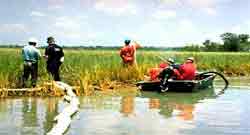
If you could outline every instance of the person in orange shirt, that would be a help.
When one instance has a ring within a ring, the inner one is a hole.
[[[180,66],[179,70],[174,70],[174,75],[175,75],[177,80],[191,80],[195,79],[196,65],[194,63],[194,58],[192,57],[190,57],[186,59],[185,63]]]
[[[124,41],[125,45],[120,50],[120,57],[122,58],[123,64],[124,65],[137,65],[136,58],[136,49],[140,47],[140,45],[136,42],[131,43],[131,40],[128,40],[128,39]]]
[[[157,68],[151,68],[149,71],[150,81],[155,81],[159,79],[159,75],[163,70],[171,65],[172,65],[176,62],[171,58],[169,58],[161,62]]]

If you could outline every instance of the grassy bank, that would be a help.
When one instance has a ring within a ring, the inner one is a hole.
[[[86,93],[89,89],[108,88],[113,88],[122,82],[131,83],[143,79],[144,74],[147,74],[147,70],[152,67],[155,67],[161,61],[159,56],[164,57],[172,57],[176,59],[177,63],[182,63],[184,59],[190,56],[195,57],[197,65],[198,70],[203,71],[212,71],[210,70],[221,72],[228,75],[240,76],[244,75],[246,76],[250,74],[250,53],[211,53],[179,52],[143,51],[138,51],[137,53],[138,69],[130,68],[124,68],[121,64],[121,60],[119,56],[118,51],[112,51],[104,50],[106,51],[84,50],[73,50],[65,49],[65,61],[62,67],[61,72],[62,77],[63,81],[72,85],[76,86],[80,86],[80,89]],[[4,49],[0,49],[0,88],[14,88],[19,86],[21,78],[23,68],[22,63],[21,53],[21,49],[10,49],[6,48]],[[43,82],[48,82],[51,77],[47,75],[45,61],[42,59],[39,64],[39,84],[42,86]]]

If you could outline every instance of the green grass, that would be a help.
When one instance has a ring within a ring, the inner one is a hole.
[[[68,83],[75,86],[80,86],[82,90],[87,91],[91,86],[95,85],[105,87],[105,85],[111,85],[115,82],[124,82],[129,83],[137,81],[143,79],[144,74],[147,74],[147,71],[149,68],[156,67],[161,61],[159,57],[172,57],[176,59],[177,63],[183,63],[185,59],[190,56],[195,57],[198,70],[203,71],[218,71],[228,75],[250,75],[250,53],[224,53],[220,52],[212,53],[201,52],[197,53],[193,52],[177,52],[143,51],[138,51],[137,56],[138,68],[126,68],[122,67],[121,60],[119,56],[119,51],[97,50],[99,51],[91,50],[73,50],[65,49],[65,61],[61,68],[61,76],[64,82]],[[13,88],[19,86],[23,68],[21,54],[21,49],[7,49],[0,49],[0,88]],[[42,59],[39,64],[39,85],[48,80],[52,77],[49,77],[46,71],[46,66],[45,61],[46,60]],[[44,50],[41,50],[43,54]]]

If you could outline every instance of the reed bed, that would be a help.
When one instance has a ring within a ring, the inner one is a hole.
[[[250,53],[238,53],[206,52],[176,52],[154,51],[137,51],[137,57],[138,67],[124,67],[121,63],[118,50],[81,50],[65,49],[65,61],[61,68],[61,76],[63,81],[73,86],[78,86],[81,92],[82,93],[91,94],[95,88],[99,90],[106,89],[114,89],[119,86],[123,86],[125,84],[132,84],[143,79],[144,75],[147,74],[149,68],[156,67],[161,62],[161,58],[166,58],[171,57],[175,59],[177,63],[183,63],[186,58],[191,56],[195,57],[198,70],[201,71],[216,71],[233,76],[248,76],[250,73]],[[13,49],[5,48],[0,50],[0,88],[15,88],[20,87],[23,68],[21,54],[21,49]],[[46,63],[44,59],[41,59],[39,63],[39,80],[38,84],[42,85],[52,79],[46,72]],[[41,50],[42,54],[45,50]]]

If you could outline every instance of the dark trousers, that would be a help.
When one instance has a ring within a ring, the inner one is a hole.
[[[38,63],[33,63],[30,65],[29,66],[26,62],[24,65],[23,80],[22,78],[23,82],[23,87],[27,87],[27,81],[30,75],[31,75],[31,83],[32,87],[35,87],[36,85],[37,80],[38,76]]]
[[[161,85],[164,87],[166,87],[168,82],[168,78],[169,80],[173,75],[174,72],[172,68],[166,68],[159,74],[158,78],[159,77],[161,81]]]
[[[61,63],[47,63],[47,70],[52,76],[55,82],[56,81],[61,81],[59,71]]]

